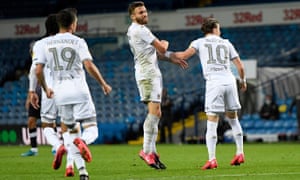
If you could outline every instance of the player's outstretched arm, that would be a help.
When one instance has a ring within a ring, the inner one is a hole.
[[[188,64],[186,60],[185,62],[185,60],[174,57],[172,59],[170,56],[171,53],[173,53],[172,51],[168,51],[164,54],[160,54],[162,53],[157,52],[158,59],[161,60],[173,63],[174,64],[179,66],[184,69],[188,68]]]
[[[85,67],[85,68],[90,75],[97,80],[97,81],[102,87],[102,89],[105,95],[109,94],[112,90],[111,86],[107,84],[103,77],[102,76],[99,70],[94,63],[90,60],[87,60],[83,61],[83,63]]]
[[[172,53],[170,55],[171,58],[176,58],[180,59],[187,60],[191,57],[196,53],[196,50],[194,48],[190,47],[188,48],[184,51],[180,51]]]

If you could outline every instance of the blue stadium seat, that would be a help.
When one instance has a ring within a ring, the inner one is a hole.
[[[97,55],[94,61],[101,71],[107,80],[113,87],[113,92],[108,96],[104,96],[97,82],[93,79],[87,76],[87,80],[90,86],[97,113],[98,121],[105,124],[112,127],[126,120],[131,123],[144,120],[146,112],[138,94],[134,76],[133,58],[128,45],[125,45],[120,48]],[[241,55],[244,59],[251,58],[258,59],[259,66],[266,65],[282,65],[282,59],[276,59],[282,49],[287,50],[291,47],[299,44],[300,40],[298,35],[299,25],[277,25],[275,26],[267,26],[228,28],[222,29],[223,36],[231,39],[238,49]],[[205,91],[204,81],[201,74],[202,70],[198,57],[193,57],[189,62],[190,68],[184,71],[178,67],[164,61],[159,62],[164,80],[164,86],[168,88],[170,94],[174,99],[175,104],[173,109],[177,110],[181,108],[182,94],[195,90],[197,93],[186,95],[184,106],[184,110],[188,110],[194,101],[197,94]],[[7,116],[10,111],[27,113],[25,109],[23,109],[27,94],[28,84],[28,79],[27,75],[22,75],[18,82],[7,82],[0,89],[0,104],[2,117]],[[28,45],[32,39],[21,39],[17,40],[0,40],[0,48],[5,50],[5,54],[0,51],[0,59],[6,61],[12,61],[11,66],[6,67],[3,62],[3,67],[1,71],[0,78],[4,79],[7,74],[11,75],[19,65],[25,61],[24,54],[28,53]],[[261,132],[269,133],[282,131],[281,127],[292,129],[297,127],[295,113],[290,117],[283,113],[281,119],[287,122],[275,121],[271,123],[261,120],[258,114],[248,115],[244,115],[241,119],[241,123],[246,132],[256,133]],[[157,32],[159,38],[170,40],[170,50],[182,50],[188,47],[190,41],[201,36],[199,29],[195,30]],[[102,43],[117,41],[117,37],[108,37],[106,38],[88,38],[87,41],[93,48]],[[19,122],[27,122],[23,115],[18,117]],[[16,48],[21,50],[13,58],[12,56]],[[291,59],[285,59],[284,65],[288,65]],[[282,103],[290,104],[291,98],[287,101],[282,100]],[[109,139],[113,135],[108,132],[106,136]],[[269,57],[272,61],[266,61]]]

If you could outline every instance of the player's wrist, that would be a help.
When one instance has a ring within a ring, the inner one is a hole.
[[[246,77],[242,78],[240,78],[240,83],[246,83],[247,81],[246,82]]]
[[[30,93],[28,94],[31,94],[36,93],[34,92],[36,91],[32,90],[27,91]]]
[[[174,52],[172,51],[166,51],[164,54],[165,57],[170,58],[171,54]]]

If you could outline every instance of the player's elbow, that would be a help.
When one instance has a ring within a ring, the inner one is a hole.
[[[37,65],[36,70],[35,68],[35,73],[37,77],[41,77],[43,73],[43,69],[41,65]]]
[[[167,48],[165,47],[161,47],[163,48],[159,48],[161,49],[159,50],[161,54],[165,54],[167,52]]]
[[[167,51],[168,47],[168,42],[166,41],[162,41],[154,40],[153,44],[152,44],[159,53],[163,54]]]
[[[93,69],[94,64],[93,63],[93,62],[89,60],[85,60],[83,61],[85,69],[89,71],[89,70]]]

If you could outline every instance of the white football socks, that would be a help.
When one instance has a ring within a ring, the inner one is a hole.
[[[33,152],[37,152],[36,153],[38,152],[38,148],[33,148],[33,146],[30,150]]]
[[[55,150],[57,150],[62,143],[61,142],[57,134],[52,127],[45,127],[43,130],[43,132],[45,136],[48,143],[53,147],[54,147]]]
[[[236,148],[236,153],[237,155],[243,153],[244,153],[243,148],[243,132],[239,121],[236,117],[236,119],[230,119],[227,117],[225,117],[231,127],[233,132],[233,136],[235,140],[236,146],[237,150]]]
[[[72,166],[73,168],[73,160],[74,162],[72,152],[70,148],[73,143],[72,140],[71,136],[69,132],[65,132],[61,135],[63,136],[64,144],[64,145],[67,150],[67,158],[66,167]]]
[[[144,122],[143,127],[144,135],[143,146],[143,150],[145,154],[147,154],[151,152],[151,147],[152,137],[153,127],[153,123],[151,119],[150,120],[150,115],[148,114]]]
[[[158,134],[158,128],[159,118],[156,116],[152,115],[151,118],[153,118],[154,124],[152,137],[151,148],[151,152],[157,153],[156,144],[156,142]]]
[[[73,162],[74,160],[76,166],[79,171],[79,174],[88,174],[86,170],[86,166],[85,162],[80,153],[78,148],[77,147],[77,146],[72,143],[70,146],[70,152],[71,152],[70,154],[71,158],[69,159],[73,159]],[[72,142],[73,142],[75,138],[79,137],[80,133],[71,133],[70,135]]]
[[[75,163],[76,166],[79,171],[79,173],[88,174],[86,170],[86,166],[85,162],[80,153],[78,148],[77,147],[73,142],[75,138],[80,137],[80,131],[77,133],[68,133],[70,132],[63,133],[65,147],[66,147],[68,151],[67,156],[67,163],[66,167],[71,166],[73,167],[73,163]]]
[[[92,143],[97,139],[98,135],[98,129],[97,125],[93,125],[95,126],[91,126],[84,129],[82,135],[81,139],[84,140],[87,145]]]
[[[207,121],[207,125],[206,140],[206,144],[208,152],[209,159],[210,161],[214,159],[216,159],[216,146],[218,138],[217,137],[217,128],[218,124],[217,122]]]
[[[148,114],[145,121],[143,126],[144,134],[143,151],[147,154],[152,152],[156,152],[156,140],[158,132],[158,125],[159,119],[157,116],[150,114]]]

